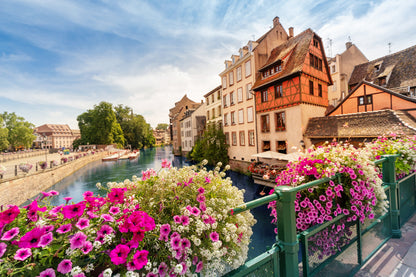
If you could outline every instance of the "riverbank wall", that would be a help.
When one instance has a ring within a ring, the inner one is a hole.
[[[0,183],[0,206],[9,204],[16,205],[20,205],[42,192],[47,190],[55,184],[62,180],[64,178],[72,174],[86,165],[95,161],[100,160],[108,155],[107,151],[99,152],[81,158],[44,171],[40,171],[30,175]]]

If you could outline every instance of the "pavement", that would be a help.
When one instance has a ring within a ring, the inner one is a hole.
[[[392,238],[386,242],[386,243],[360,270],[354,277],[403,277],[401,276],[409,277],[416,276],[416,213],[401,227],[402,234],[402,238]]]

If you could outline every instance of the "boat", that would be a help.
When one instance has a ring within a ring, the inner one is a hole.
[[[113,154],[113,155],[106,157],[102,158],[102,161],[117,161],[119,159],[119,155],[117,154]]]
[[[138,151],[136,152],[130,153],[128,159],[131,160],[136,159],[140,154],[140,152]]]

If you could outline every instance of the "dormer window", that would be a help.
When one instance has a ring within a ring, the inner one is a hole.
[[[244,57],[243,56],[243,51],[244,50],[240,49],[240,58]]]
[[[249,47],[249,51],[252,52],[253,50],[252,43],[250,40],[248,47]]]
[[[235,57],[233,55],[232,60],[233,65],[235,62]]]
[[[378,62],[378,63],[374,65],[374,68],[376,72],[380,70],[382,62]]]
[[[378,82],[380,86],[385,86],[386,84],[386,77],[385,76],[383,77],[378,78]]]

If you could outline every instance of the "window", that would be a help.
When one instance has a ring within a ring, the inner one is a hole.
[[[278,112],[280,113],[275,113],[275,131],[284,131],[286,130],[285,125],[285,112]]]
[[[255,144],[254,130],[250,130],[249,132],[248,130],[249,145],[250,146],[254,146]]]
[[[218,106],[217,110],[218,108],[218,116],[221,116],[221,106]]]
[[[221,93],[219,90],[217,93],[217,100],[220,100],[221,98]]]
[[[380,86],[385,86],[386,84],[386,77],[385,76],[383,77],[378,78],[378,82]]]
[[[241,108],[238,112],[238,116],[239,124],[243,124],[244,122],[244,110],[242,109]]]
[[[261,92],[261,102],[267,102],[268,100],[268,94],[267,90],[265,90]]]
[[[234,105],[235,104],[234,91],[230,93],[230,105]]]
[[[238,102],[242,102],[243,100],[243,90],[241,87],[237,89],[237,98]]]
[[[225,88],[227,87],[227,83],[226,85],[227,80],[226,76],[223,76],[222,79],[222,87]]]
[[[318,84],[318,96],[321,97],[322,97],[322,85],[320,84]]]
[[[271,150],[270,149],[270,141],[263,141],[262,150],[263,152]]]
[[[224,126],[227,126],[228,124],[228,114],[224,114]]]
[[[276,148],[277,152],[285,154],[287,154],[286,141],[276,141]]]
[[[309,81],[309,91],[310,95],[314,95],[314,86],[313,81]]]
[[[319,48],[319,43],[317,39],[313,39],[313,46],[317,48]]]
[[[232,132],[232,145],[235,146],[237,145],[237,139],[236,132]]]
[[[253,114],[253,107],[248,107],[247,110],[247,122],[252,122],[254,121]]]
[[[215,108],[213,108],[212,111],[212,119],[215,119]],[[209,117],[208,118],[209,120]]]
[[[228,132],[226,132],[225,135],[226,144],[229,145],[230,145],[230,137]]]
[[[283,97],[283,88],[282,84],[279,84],[275,86],[275,99],[282,97]]]
[[[247,84],[246,85],[246,92],[247,100],[252,99],[253,97],[253,95],[251,91],[251,87],[252,87],[251,83]]]
[[[236,71],[237,82],[240,81],[241,81],[242,77],[242,68],[243,67],[239,66]]]
[[[210,118],[210,113],[211,112],[207,111],[207,115],[208,121]]]
[[[372,95],[368,95],[365,97],[366,96],[362,96],[358,97],[358,105],[365,105],[372,104]]]
[[[331,68],[331,73],[335,73],[336,71],[336,65],[332,65]]]
[[[227,107],[227,96],[229,95],[225,95],[224,97],[223,95],[223,106],[226,107]]]
[[[277,73],[281,71],[282,69],[282,64],[280,64],[275,67],[275,72]]]
[[[261,131],[264,132],[270,132],[270,117],[267,113],[267,115],[262,115],[261,118]]]
[[[214,98],[214,94],[212,94],[211,98],[211,102],[214,103],[215,99]]]
[[[230,86],[233,85],[234,81],[233,79],[234,75],[233,77],[233,71],[229,72],[229,84]]]
[[[244,131],[240,131],[239,134],[240,145],[243,146],[245,145],[245,133]]]
[[[322,59],[321,59],[310,53],[310,66],[321,71],[322,71]]]
[[[246,62],[245,65],[245,77],[247,77],[251,75],[251,60],[250,60]]]
[[[231,124],[234,125],[235,123],[235,112],[231,112]]]

